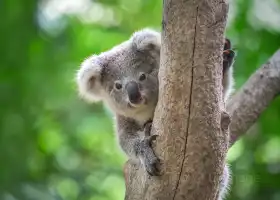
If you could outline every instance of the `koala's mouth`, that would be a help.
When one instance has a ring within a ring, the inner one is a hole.
[[[137,103],[133,103],[129,101],[128,104],[130,108],[138,108],[142,106],[147,104],[147,99],[146,98],[142,96],[143,97],[140,97],[139,101]]]

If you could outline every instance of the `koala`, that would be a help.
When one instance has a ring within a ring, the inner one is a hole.
[[[158,99],[159,82],[158,81],[158,74],[160,63],[161,33],[147,28],[133,33],[131,37],[127,40],[105,52],[103,52],[98,55],[91,55],[83,61],[76,75],[76,81],[80,97],[89,103],[101,101],[112,110],[115,115],[117,138],[121,148],[129,158],[136,160],[140,160],[148,174],[152,176],[159,175],[158,166],[160,162],[152,148],[152,141],[156,139],[156,135],[150,135],[151,124]],[[226,39],[224,44],[223,63],[223,93],[225,102],[230,94],[233,86],[232,67],[235,53],[231,50],[230,40]],[[226,167],[224,178],[221,183],[222,187],[221,190],[223,193],[228,184],[229,176],[228,170]]]

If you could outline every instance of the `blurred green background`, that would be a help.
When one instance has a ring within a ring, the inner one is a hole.
[[[128,38],[133,31],[146,27],[160,28],[162,12],[162,0],[156,0],[44,0],[40,1],[2,0],[0,4],[0,17],[1,21],[0,42],[1,46],[0,73],[1,104],[0,111],[0,200],[122,200],[124,196],[124,185],[122,168],[125,158],[117,146],[113,131],[112,116],[101,104],[89,105],[78,99],[74,79],[75,73],[83,59],[93,53],[104,51]],[[280,101],[278,97],[262,115],[257,124],[253,126],[248,135],[234,145],[230,150],[228,157],[232,170],[233,185],[228,200],[280,200]],[[237,51],[237,58],[235,66],[236,87],[241,87],[251,74],[273,54],[280,47],[280,0],[235,0],[230,2],[230,11],[226,35],[232,40]]]

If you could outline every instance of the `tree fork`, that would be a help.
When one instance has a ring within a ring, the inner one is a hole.
[[[164,3],[161,54],[161,64],[159,74],[159,99],[153,122],[152,133],[159,135],[155,145],[155,152],[162,161],[162,176],[156,177],[150,177],[139,164],[128,161],[125,167],[126,191],[125,200],[186,200],[217,200],[219,181],[222,176],[228,144],[228,135],[229,117],[225,110],[222,98],[222,53],[224,38],[224,34],[228,10],[227,2],[214,0],[195,0],[191,1],[181,0],[165,0]]]

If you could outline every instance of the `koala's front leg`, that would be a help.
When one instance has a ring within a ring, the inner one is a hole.
[[[160,175],[159,172],[159,167],[160,161],[155,154],[152,147],[152,141],[156,139],[156,135],[150,135],[150,130],[151,124],[148,124],[145,126],[143,131],[134,123],[130,121],[122,121],[122,123],[118,125],[118,129],[119,143],[122,149],[127,155],[129,157],[133,159],[133,158],[140,159],[141,162],[149,175],[153,176],[157,176]]]
[[[144,132],[144,138],[142,138],[141,143],[139,150],[140,154],[139,153],[139,157],[142,163],[144,164],[147,171],[150,175],[159,175],[159,171],[158,166],[160,162],[156,155],[155,155],[153,150],[152,147],[152,142],[155,141],[158,135],[152,135],[150,134],[152,123],[153,122],[148,122],[150,123],[145,124],[143,134]]]

